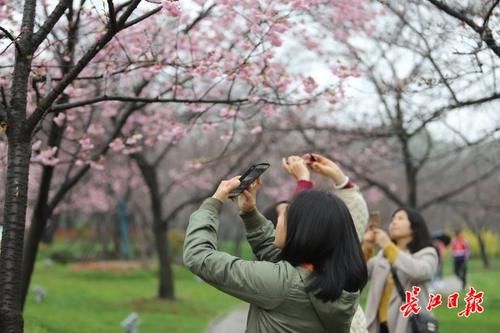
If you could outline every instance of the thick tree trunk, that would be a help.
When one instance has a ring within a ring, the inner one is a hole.
[[[21,34],[16,41],[16,57],[10,93],[11,101],[7,109],[7,116],[8,158],[4,210],[4,226],[0,258],[0,333],[22,333],[24,325],[21,308],[21,269],[23,253],[23,245],[27,204],[28,183],[31,149],[31,133],[26,127],[27,90],[31,67],[32,56],[34,51],[33,34],[36,0],[25,0],[21,28]]]
[[[0,262],[0,332],[5,333],[18,333],[23,332],[23,321],[21,307],[21,300],[20,296],[21,290],[21,265],[23,253],[23,245],[27,204],[27,196],[29,167],[31,148],[29,138],[22,138],[16,133],[9,137],[9,144],[8,163],[5,196],[4,225]]]

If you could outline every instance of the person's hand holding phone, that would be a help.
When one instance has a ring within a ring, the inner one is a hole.
[[[261,180],[259,176],[255,182],[250,185],[248,189],[244,190],[241,195],[238,196],[238,205],[240,210],[240,214],[244,214],[253,211],[256,207],[256,199],[257,193],[261,186]]]
[[[375,235],[375,241],[378,246],[383,249],[387,246],[392,242],[388,234],[383,230],[379,228],[373,228],[373,231]]]
[[[299,180],[305,180],[310,181],[310,171],[307,165],[305,160],[299,156],[292,155],[282,159],[282,164],[285,170],[298,181]]]
[[[319,154],[309,154],[311,155],[309,159],[310,163],[311,170],[329,178],[333,180],[336,185],[343,184],[346,182],[347,177],[336,163],[326,157]]]
[[[229,193],[237,188],[240,184],[239,175],[228,180],[223,180],[219,185],[216,191],[211,198],[215,198],[223,203],[228,199],[229,195]]]

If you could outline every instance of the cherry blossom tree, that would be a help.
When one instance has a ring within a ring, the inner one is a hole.
[[[226,1],[181,3],[167,0],[161,2],[134,0],[120,2],[108,0],[102,6],[83,0],[39,1],[27,0],[17,3],[0,2],[2,19],[2,56],[8,65],[1,68],[0,79],[0,124],[5,131],[8,153],[5,189],[4,226],[0,265],[0,330],[11,333],[22,331],[23,323],[20,308],[20,277],[27,203],[29,168],[31,161],[43,165],[29,244],[35,244],[49,217],[65,196],[91,168],[99,169],[104,166],[104,156],[110,148],[135,153],[143,149],[134,143],[145,137],[141,125],[153,131],[143,143],[154,145],[177,130],[175,124],[163,130],[147,124],[152,114],[176,114],[197,120],[198,115],[215,114],[224,122],[244,122],[269,104],[268,112],[279,111],[279,106],[307,105],[322,96],[331,96],[331,87],[321,88],[307,74],[291,72],[276,50],[282,49],[286,40],[299,35],[321,54],[316,34],[307,28],[309,10],[320,10],[334,21],[346,22],[352,27],[367,16],[359,14],[363,9],[362,1],[276,1],[271,3]],[[25,259],[28,269],[36,257],[36,244]],[[61,176],[59,188],[54,190],[52,186],[54,174]],[[129,126],[131,132],[121,133],[124,126]],[[62,171],[58,169],[60,165],[72,166]],[[128,121],[140,109],[143,113]],[[261,130],[258,126],[253,128],[254,134]],[[224,139],[231,138],[231,130]],[[102,119],[94,123],[93,118]]]
[[[467,173],[469,166],[462,162],[463,154],[489,144],[498,138],[499,129],[498,106],[498,90],[495,73],[498,61],[492,40],[479,42],[486,47],[470,48],[477,40],[477,29],[472,29],[436,9],[434,5],[418,1],[383,1],[377,11],[380,19],[364,24],[366,34],[342,40],[344,45],[336,51],[337,59],[352,58],[352,65],[361,76],[355,81],[345,83],[342,109],[337,108],[336,115],[330,118],[295,119],[289,126],[281,126],[273,130],[288,130],[300,132],[309,145],[334,157],[365,186],[371,188],[372,194],[381,194],[398,206],[410,206],[425,210],[454,198],[468,188],[490,179],[497,174],[499,160],[491,159],[480,173]],[[484,1],[487,6],[472,6],[471,15],[476,20],[483,19],[483,31],[488,31],[488,24],[497,20],[498,2]],[[436,175],[445,175],[459,179],[453,183],[443,182],[443,186],[436,186]],[[321,22],[325,29],[333,28],[328,22]],[[336,139],[326,140],[324,136],[336,134]],[[460,8],[460,16],[468,18]]]

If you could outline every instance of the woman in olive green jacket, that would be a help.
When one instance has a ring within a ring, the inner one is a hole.
[[[213,286],[250,304],[247,328],[248,333],[275,332],[349,332],[350,324],[359,302],[359,294],[367,279],[367,272],[352,219],[344,203],[332,193],[317,191],[306,191],[298,194],[292,201],[287,211],[279,216],[275,235],[273,226],[255,209],[256,193],[260,184],[255,184],[237,199],[247,232],[247,237],[258,261],[248,261],[217,251],[217,233],[219,212],[229,193],[240,184],[236,177],[222,182],[213,196],[205,201],[198,210],[191,215],[184,246],[184,263],[194,273]]]

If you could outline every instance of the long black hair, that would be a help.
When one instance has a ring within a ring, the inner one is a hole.
[[[344,202],[333,193],[315,190],[302,191],[294,197],[289,206],[287,214],[287,226],[286,241],[280,257],[295,266],[308,263],[313,264],[314,269],[305,291],[315,292],[315,296],[324,301],[334,301],[340,296],[343,290],[354,292],[362,289],[367,281],[367,268],[363,257],[359,239],[356,232],[352,218]]]
[[[411,242],[407,246],[410,253],[414,253],[426,247],[433,246],[431,237],[425,221],[422,215],[417,211],[413,209],[409,208],[399,208],[392,214],[392,218],[397,212],[403,211],[407,214],[410,225],[412,232],[412,238]]]

